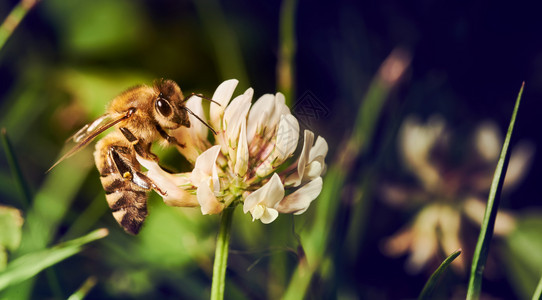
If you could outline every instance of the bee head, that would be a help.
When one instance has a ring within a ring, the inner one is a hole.
[[[168,129],[175,129],[181,126],[190,127],[190,123],[182,92],[178,85],[173,80],[161,80],[155,83],[155,88],[157,95],[154,100],[154,110],[155,118],[161,127]]]

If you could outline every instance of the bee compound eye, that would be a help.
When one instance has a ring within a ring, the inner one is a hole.
[[[172,113],[172,108],[168,101],[167,101],[163,99],[158,99],[155,104],[156,109],[159,113],[165,117],[169,117]]]

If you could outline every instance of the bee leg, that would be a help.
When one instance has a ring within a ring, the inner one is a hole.
[[[158,161],[158,157],[150,151],[150,143],[148,146],[146,150],[140,142],[139,139],[132,134],[130,130],[124,127],[120,127],[119,129],[124,136],[133,146],[137,154],[144,158],[149,159],[156,161]]]
[[[151,152],[151,145],[149,142],[146,147],[146,149],[143,153],[147,156],[146,157],[157,162],[159,161],[159,160],[158,156]],[[140,145],[139,145],[137,145],[141,147],[142,148],[144,147]],[[140,155],[141,157],[141,154]]]
[[[125,147],[120,147],[114,146],[109,149],[109,159],[113,161],[118,171],[123,178],[132,182],[138,186],[146,190],[150,190],[152,189],[164,196],[168,194],[159,188],[151,179],[136,169],[130,159]]]
[[[167,133],[163,128],[158,125],[156,127],[157,130],[160,134],[169,144],[173,144],[178,146],[182,148],[185,148],[185,144],[178,142],[176,138],[169,135]]]

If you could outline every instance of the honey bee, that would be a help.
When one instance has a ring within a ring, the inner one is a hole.
[[[164,140],[169,144],[185,147],[166,131],[176,129],[182,126],[190,127],[188,112],[202,122],[215,134],[217,133],[205,122],[186,107],[186,101],[195,94],[184,97],[178,85],[173,80],[156,80],[153,86],[140,85],[127,90],[112,100],[108,106],[105,114],[82,128],[70,138],[77,144],[54,164],[49,170],[87,145],[101,133],[110,128],[115,127],[114,131],[108,134],[97,142],[94,154],[95,163],[100,175],[101,182],[106,194],[106,199],[116,221],[129,233],[134,235],[138,233],[147,215],[147,192],[153,190],[165,196],[166,194],[151,179],[141,172],[141,167],[137,160],[137,155],[143,158],[158,161],[158,157],[150,151],[152,143],[159,140]],[[199,95],[203,98],[216,103],[212,100]]]

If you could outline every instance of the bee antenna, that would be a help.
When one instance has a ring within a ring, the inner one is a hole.
[[[191,97],[196,96],[200,97],[201,98],[209,101],[217,105],[221,106],[220,103],[217,102],[210,98],[203,96],[205,95],[199,94],[191,93],[193,94],[191,94],[182,101],[185,102],[191,98]]]
[[[181,107],[186,110],[189,113],[195,117],[207,127],[212,131],[215,136],[217,133],[213,128],[197,115],[190,110],[190,109],[185,106]]]

